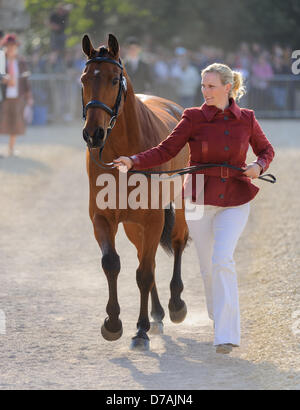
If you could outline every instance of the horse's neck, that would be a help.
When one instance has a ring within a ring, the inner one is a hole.
[[[114,152],[124,156],[132,155],[145,149],[144,139],[142,135],[141,120],[141,113],[145,108],[143,103],[132,93],[128,93],[124,106],[123,111],[118,119],[115,127],[113,130],[111,137],[111,146]]]

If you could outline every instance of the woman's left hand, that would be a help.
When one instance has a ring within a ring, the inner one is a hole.
[[[258,163],[252,163],[245,167],[242,167],[242,168],[244,171],[244,175],[248,176],[249,177],[255,179],[253,178],[258,178],[260,175],[262,168]]]

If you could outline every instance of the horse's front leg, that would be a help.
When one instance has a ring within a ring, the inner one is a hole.
[[[115,249],[115,237],[117,230],[117,225],[113,223],[104,216],[96,214],[93,219],[94,231],[96,239],[102,251],[102,267],[108,280],[109,298],[106,309],[108,316],[105,320],[101,330],[102,335],[106,340],[111,341],[119,339],[122,335],[123,330],[121,320],[119,319],[120,309],[117,293],[117,281],[120,270],[120,259]]]
[[[148,310],[149,295],[155,284],[155,258],[163,226],[163,213],[161,213],[152,223],[144,227],[143,248],[139,266],[136,272],[136,278],[140,293],[140,312],[137,324],[137,328],[138,330],[136,335],[132,340],[131,349],[138,350],[149,350],[149,338],[147,334],[150,328],[150,324]]]
[[[151,298],[152,304],[151,315],[154,320],[151,323],[151,330],[150,328],[152,334],[163,334],[163,319],[165,315],[164,309],[161,305],[156,287],[155,278],[154,279],[154,283],[151,292]],[[124,229],[126,234],[129,239],[136,247],[139,261],[141,263],[143,256],[143,242],[144,228],[140,224],[132,223],[124,223]]]

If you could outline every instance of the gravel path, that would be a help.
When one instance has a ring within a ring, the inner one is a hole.
[[[81,135],[81,123],[66,127],[58,126],[29,128],[25,137],[19,139],[20,158],[0,158],[0,285],[0,389],[278,389],[300,389],[300,307],[299,300],[300,242],[299,231],[300,191],[298,177],[300,170],[300,121],[262,121],[263,127],[275,147],[276,155],[269,171],[277,176],[278,182],[274,185],[261,181],[254,182],[262,189],[253,201],[248,224],[239,242],[235,255],[239,281],[242,327],[242,346],[229,356],[216,355],[212,345],[213,337],[212,327],[205,310],[204,291],[193,244],[185,250],[183,258],[184,298],[188,307],[188,316],[183,324],[175,325],[166,317],[164,335],[151,337],[151,352],[138,353],[129,351],[130,338],[134,335],[139,308],[139,294],[135,279],[137,265],[136,250],[126,237],[121,224],[117,238],[117,249],[121,258],[122,268],[119,278],[119,296],[124,332],[122,339],[112,343],[104,341],[100,334],[100,327],[106,314],[107,284],[100,266],[100,254],[88,215],[88,181],[85,170],[85,150]],[[157,282],[162,303],[167,311],[172,261],[160,248],[157,255]],[[0,137],[0,152],[6,150],[6,138]],[[248,162],[255,158],[250,148]],[[3,328],[5,314],[6,333]]]

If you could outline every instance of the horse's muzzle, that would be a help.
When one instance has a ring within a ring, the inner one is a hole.
[[[83,129],[83,138],[86,142],[89,148],[96,148],[101,147],[103,146],[105,133],[104,129],[102,127],[98,127],[92,136],[90,135],[86,129]]]

